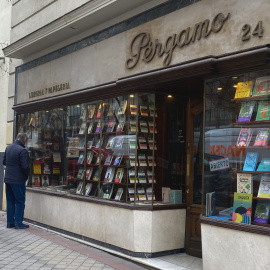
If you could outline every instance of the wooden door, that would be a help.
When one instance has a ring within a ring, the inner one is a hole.
[[[203,139],[203,95],[191,97],[187,105],[186,137],[186,156],[187,160],[186,164],[186,201],[187,205],[186,226],[186,253],[193,256],[202,257],[201,236],[201,230],[199,218],[202,211],[201,201],[202,199],[202,185],[201,183],[202,179],[201,170],[203,162],[202,161],[203,155],[202,150],[203,142],[202,137]]]

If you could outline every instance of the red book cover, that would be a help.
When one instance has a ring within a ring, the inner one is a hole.
[[[256,137],[254,144],[254,146],[265,146],[268,140],[269,133],[269,129],[260,129]]]
[[[239,136],[237,142],[237,146],[243,146],[247,147],[249,145],[252,135],[252,129],[250,128],[242,128],[240,131]]]

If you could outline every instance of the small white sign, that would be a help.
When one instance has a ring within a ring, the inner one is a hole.
[[[217,171],[227,169],[229,168],[229,159],[227,158],[223,158],[225,159],[220,159],[211,161],[209,162],[210,170],[211,171]]]

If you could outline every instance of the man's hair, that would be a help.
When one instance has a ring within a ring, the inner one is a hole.
[[[21,142],[24,143],[25,143],[25,140],[28,139],[28,138],[26,133],[18,133],[16,139],[16,140]]]

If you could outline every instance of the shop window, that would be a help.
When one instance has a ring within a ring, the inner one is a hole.
[[[129,203],[145,204],[154,202],[165,203],[182,203],[181,194],[185,187],[184,163],[185,157],[185,129],[184,108],[177,103],[164,102],[164,97],[153,94],[133,94],[70,106],[24,114],[18,116],[18,132],[26,132],[29,139],[26,146],[31,157],[31,174],[28,181],[28,186],[35,188],[80,196],[119,201]],[[166,192],[165,199],[162,190]],[[170,189],[173,191],[170,198]]]
[[[270,154],[269,142],[270,122],[270,109],[269,105],[270,87],[270,71],[255,72],[235,75],[228,77],[217,78],[206,81],[205,98],[205,116],[204,151],[204,165],[202,189],[203,189],[203,200],[206,207],[206,216],[225,219],[234,222],[260,225],[263,224],[267,226],[269,217],[270,201]]]

